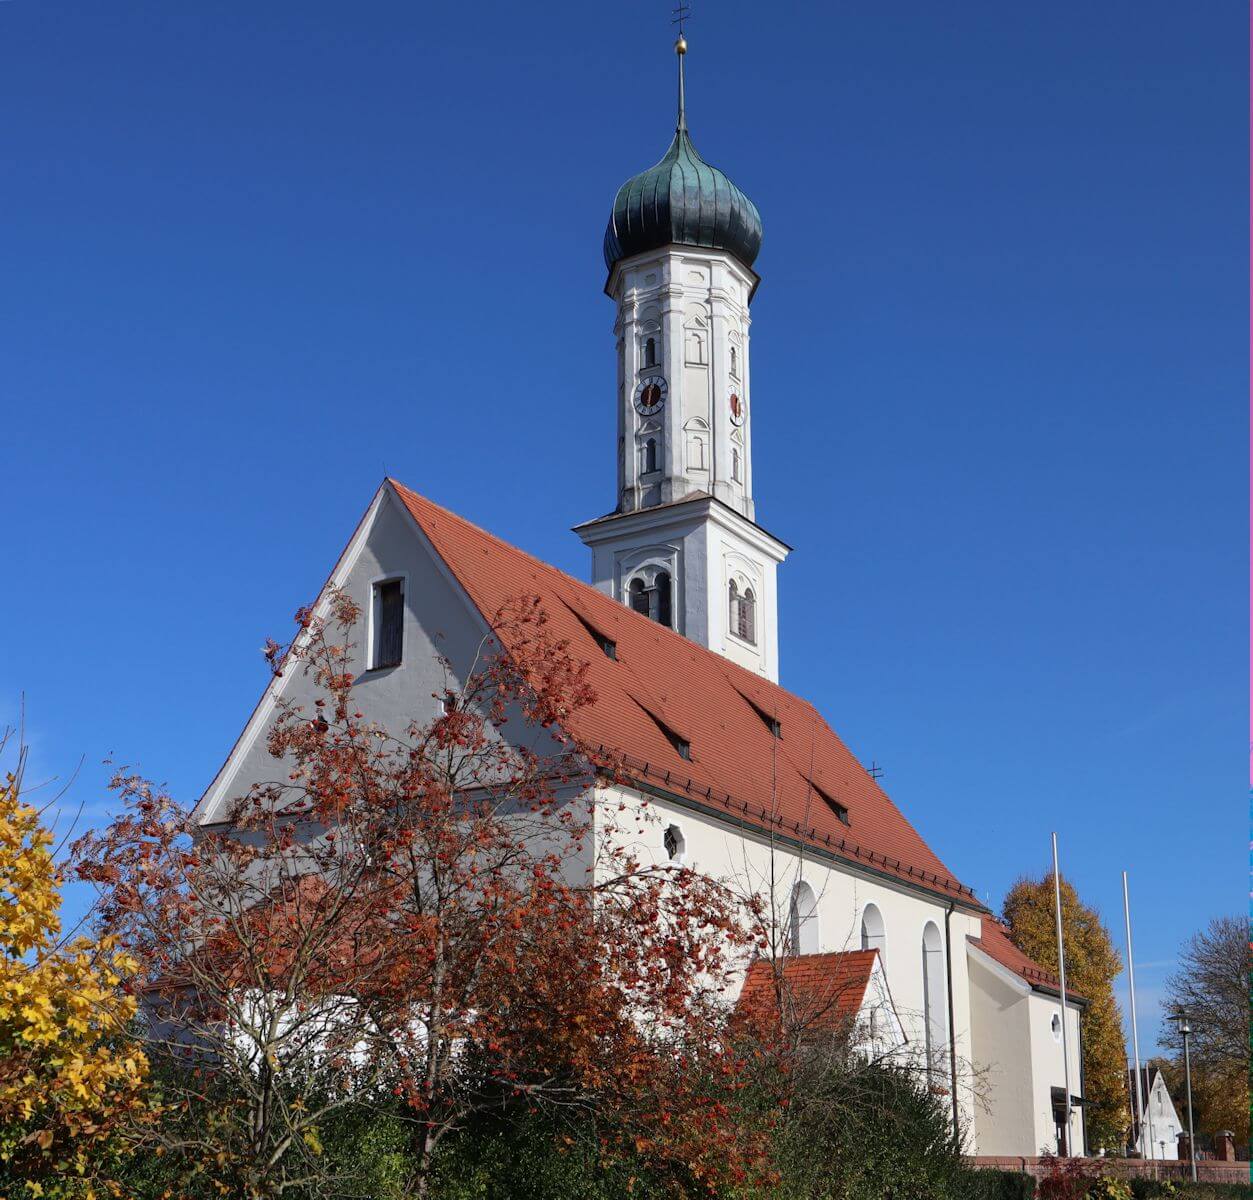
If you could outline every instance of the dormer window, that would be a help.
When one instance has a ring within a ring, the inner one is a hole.
[[[371,613],[372,626],[371,669],[382,669],[401,665],[403,650],[403,622],[404,602],[403,579],[391,579],[377,582],[373,585]]]

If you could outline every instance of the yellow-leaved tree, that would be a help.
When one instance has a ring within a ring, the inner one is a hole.
[[[1089,1148],[1115,1150],[1122,1146],[1129,1120],[1126,1093],[1126,1054],[1119,1011],[1112,984],[1122,969],[1121,959],[1096,910],[1082,903],[1074,887],[1063,877],[1061,881],[1063,938],[1066,957],[1067,987],[1089,1001],[1081,1017],[1083,1083]],[[1050,872],[1037,879],[1021,878],[1013,885],[1004,902],[1003,915],[1016,946],[1054,973],[1058,968],[1054,883]]]
[[[110,1142],[120,1121],[142,1109],[146,1062],[131,1040],[118,1036],[135,1016],[136,1002],[122,991],[123,980],[134,965],[116,952],[110,940],[62,939],[60,916],[62,877],[52,853],[52,834],[44,827],[39,810],[23,799],[21,783],[24,754],[19,750],[16,768],[0,778],[0,1197],[91,1197],[113,1154]],[[0,751],[7,740],[0,732]]]

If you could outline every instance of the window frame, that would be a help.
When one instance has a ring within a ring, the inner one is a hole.
[[[368,649],[367,672],[377,672],[394,670],[404,664],[405,640],[405,611],[409,590],[409,575],[405,572],[391,572],[371,578],[368,582],[368,595],[367,612],[368,616],[367,643]],[[379,593],[382,586],[391,583],[400,583],[400,655],[395,663],[380,664],[379,659],[381,627],[379,622],[381,602]]]

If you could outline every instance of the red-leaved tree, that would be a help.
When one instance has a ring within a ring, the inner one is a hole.
[[[551,633],[537,599],[520,599],[499,613],[476,661],[458,672],[447,662],[438,718],[390,730],[368,720],[356,705],[350,639],[360,614],[348,595],[332,591],[317,612],[302,610],[294,643],[268,648],[276,672],[307,676],[306,701],[279,703],[267,734],[275,778],[251,784],[218,826],[194,826],[186,809],[133,773],[118,774],[124,814],[76,844],[79,874],[100,888],[99,924],[143,965],[134,985],[146,999],[148,1051],[163,1061],[163,1092],[176,1118],[140,1135],[232,1194],[260,1197],[344,1187],[322,1150],[323,1129],[345,1106],[400,1102],[412,1130],[407,1194],[426,1195],[441,1142],[480,1111],[571,1104],[596,1115],[603,1154],[645,1153],[696,1192],[753,1174],[762,1161],[761,1135],[737,1131],[728,1099],[739,1085],[740,1063],[724,1037],[728,986],[750,940],[742,906],[718,883],[689,870],[643,865],[631,852],[639,814],[597,800],[617,764],[571,738],[563,718],[596,700],[584,665]]]

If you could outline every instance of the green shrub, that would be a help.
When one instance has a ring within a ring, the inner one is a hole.
[[[1034,1179],[1028,1174],[1016,1171],[993,1169],[973,1169],[968,1171],[962,1185],[962,1195],[970,1200],[1033,1200],[1035,1193]]]

